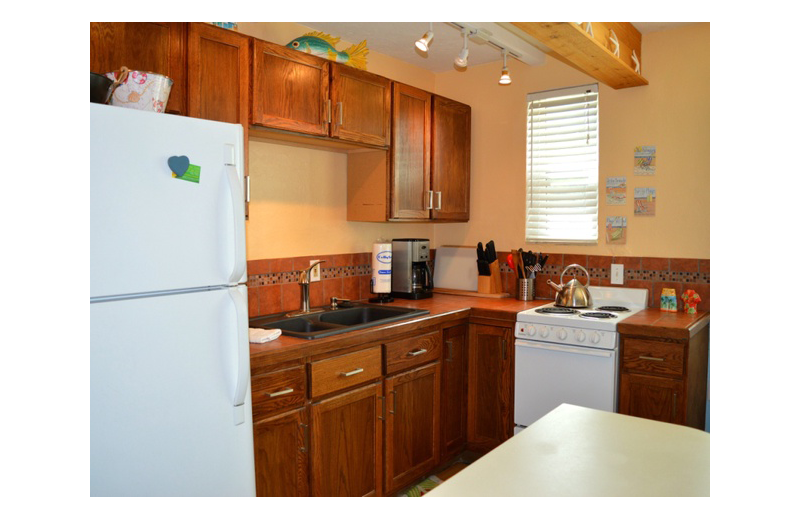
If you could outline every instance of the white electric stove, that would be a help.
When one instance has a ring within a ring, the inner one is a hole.
[[[593,307],[577,309],[557,307],[552,303],[518,313],[515,329],[515,413],[516,433],[536,421],[561,404],[565,403],[613,412],[617,410],[618,338],[616,330],[619,322],[646,308],[648,297],[647,289],[589,286]]]

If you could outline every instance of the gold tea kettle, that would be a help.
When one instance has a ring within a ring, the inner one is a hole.
[[[571,264],[565,268],[561,275],[560,284],[557,284],[548,279],[547,283],[557,291],[555,302],[555,306],[560,307],[580,308],[591,307],[592,303],[591,295],[588,289],[589,283],[589,275],[585,268],[577,264]],[[575,277],[566,284],[563,284],[563,275],[573,267],[580,268],[586,275],[586,286],[582,285]]]

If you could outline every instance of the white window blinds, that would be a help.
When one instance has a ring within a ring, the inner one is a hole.
[[[598,232],[598,88],[596,84],[528,94],[527,137],[527,197],[526,242],[597,243]]]

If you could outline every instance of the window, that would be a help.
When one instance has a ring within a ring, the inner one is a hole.
[[[526,241],[577,244],[596,244],[598,237],[598,85],[595,84],[533,93],[527,95],[527,194]]]

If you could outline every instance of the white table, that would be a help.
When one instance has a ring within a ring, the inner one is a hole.
[[[519,434],[508,440],[428,493],[428,497],[501,496],[710,496],[710,437],[708,433],[692,428],[570,405],[562,404]]]

